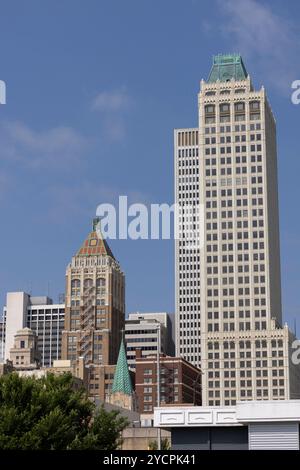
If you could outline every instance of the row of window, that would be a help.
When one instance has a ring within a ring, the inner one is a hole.
[[[224,143],[241,142],[247,142],[247,134],[236,134],[232,140],[231,135],[221,136],[220,135],[219,140],[218,142],[217,137],[205,137],[204,141],[205,145],[212,145],[217,143],[226,144]],[[256,133],[254,134],[249,134],[248,139],[251,141],[261,141],[262,137],[261,133]]]
[[[228,186],[232,187],[234,182],[233,178],[221,178],[220,181],[220,185],[223,186]],[[255,177],[257,176],[252,176],[250,182],[251,180],[251,185],[259,184],[259,185],[263,184],[263,177],[261,176]],[[237,177],[235,180],[235,184],[238,185],[243,185],[248,183],[248,181],[247,177]],[[205,183],[206,187],[213,187],[217,186],[217,180],[215,179],[207,179]]]
[[[246,107],[246,102],[235,102],[234,105],[234,110],[237,112],[241,112],[245,111]],[[214,114],[216,111],[216,106],[213,104],[208,104],[204,106],[206,116],[208,114]],[[229,113],[230,111],[230,104],[228,103],[222,103],[219,105],[219,109],[220,113]],[[253,111],[257,111],[260,110],[260,102],[258,101],[250,101],[249,104],[249,109]]]
[[[244,93],[248,90],[245,88],[240,88],[232,89],[224,88],[226,89],[221,89],[219,92],[220,95],[227,95],[231,94],[231,91],[235,93],[236,94]],[[215,96],[218,92],[219,91],[210,90],[206,92],[205,91],[205,96]]]
[[[216,155],[218,150],[221,155],[224,154],[231,154],[234,149],[235,153],[246,153],[247,151],[256,152],[261,152],[262,150],[262,145],[260,144],[249,144],[248,146],[246,145],[237,145],[234,147],[229,146],[225,147],[206,147],[205,150],[205,155]]]
[[[231,165],[233,161],[234,160],[230,157],[221,157],[220,160],[220,164],[223,165]],[[247,162],[247,156],[238,156],[235,158],[235,162],[237,165],[242,164],[246,164]],[[206,158],[205,162],[206,166],[211,166],[215,167],[217,164],[217,159],[215,158],[209,159],[211,158]],[[261,163],[262,161],[262,156],[258,154],[259,155],[251,155],[251,163],[257,163],[255,162]],[[238,168],[240,167],[235,167]]]
[[[257,130],[257,131],[261,130],[261,124],[259,123],[252,123],[248,126],[246,126],[246,124],[237,124],[231,127],[230,125],[224,126],[220,126],[219,130],[221,134],[222,133],[241,132],[245,132],[247,127],[248,127],[248,130],[253,131]],[[211,126],[213,127],[205,127],[205,134],[215,134],[218,130],[216,126]]]

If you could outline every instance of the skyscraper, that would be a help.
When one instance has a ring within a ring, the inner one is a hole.
[[[2,348],[4,360],[10,359],[10,350],[13,346],[15,337],[17,331],[26,327],[31,329],[37,335],[37,345],[40,356],[39,363],[41,367],[51,367],[54,361],[61,358],[61,341],[64,324],[65,308],[64,304],[53,304],[53,300],[44,295],[39,297],[32,296],[24,292],[11,292],[7,294],[6,305],[3,310],[2,337]]]
[[[65,327],[62,336],[62,359],[68,359],[77,364],[80,356],[84,358],[85,365],[89,366],[90,376],[90,395],[99,396],[99,391],[103,385],[98,382],[104,374],[113,373],[113,369],[104,366],[116,365],[120,346],[121,332],[124,328],[125,316],[125,278],[119,264],[114,257],[107,243],[102,237],[100,231],[96,229],[99,219],[94,219],[92,229],[81,247],[68,266],[66,274]]]
[[[179,129],[175,131],[175,201],[184,208],[178,220],[181,237],[176,243],[176,352],[202,369],[203,405],[232,405],[238,400],[299,398],[299,368],[291,363],[291,344],[294,338],[286,326],[282,329],[277,168],[276,137],[276,124],[264,88],[255,91],[240,55],[215,55],[208,81],[202,80],[198,97],[199,125],[197,129]],[[199,242],[194,246],[186,241],[189,230]]]

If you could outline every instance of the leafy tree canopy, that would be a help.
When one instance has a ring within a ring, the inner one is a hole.
[[[57,375],[49,374],[42,378],[38,379],[31,377],[20,377],[15,373],[0,376],[0,449],[23,450],[64,450],[68,449],[105,450],[115,450],[121,445],[121,432],[128,424],[127,420],[119,415],[117,411],[106,412],[102,406],[97,412],[95,406],[88,398],[83,388],[76,389],[72,375],[68,374]]]

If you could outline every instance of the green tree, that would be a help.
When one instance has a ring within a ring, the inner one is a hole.
[[[69,449],[114,450],[121,444],[121,433],[128,423],[118,412],[113,411],[108,413],[102,407],[96,412],[95,406],[88,398],[83,388],[77,389],[74,385],[74,380],[70,373],[57,376],[51,374],[39,379],[28,377],[20,377],[15,373],[0,377],[0,449],[23,450],[62,450]]]
[[[171,449],[170,442],[168,438],[165,438],[161,440],[161,450],[169,450]],[[148,449],[153,451],[154,450],[158,450],[158,443],[155,439],[154,441],[150,441],[148,448]]]

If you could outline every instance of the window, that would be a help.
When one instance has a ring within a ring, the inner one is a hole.
[[[230,105],[226,103],[225,105],[224,103],[220,105],[220,112],[223,113],[229,113],[230,111]]]
[[[258,101],[253,101],[251,102],[250,103],[250,109],[251,111],[254,110],[256,111],[260,109],[260,102]]]
[[[241,102],[237,102],[239,103],[235,103],[234,107],[236,112],[243,112],[245,109],[245,103]]]
[[[146,405],[145,403],[144,407],[144,411],[146,411],[151,412],[153,408],[152,409],[152,405],[147,405],[149,404]]]
[[[98,278],[96,282],[96,286],[99,287],[104,287],[106,283],[105,278]]]
[[[80,288],[80,280],[78,279],[73,279],[71,282],[71,287],[74,288]]]
[[[213,105],[206,105],[205,108],[205,114],[213,114],[215,111],[215,106]]]
[[[91,279],[85,279],[84,284],[84,289],[88,289],[92,287],[93,285],[93,280]]]

